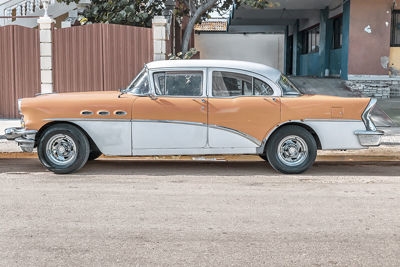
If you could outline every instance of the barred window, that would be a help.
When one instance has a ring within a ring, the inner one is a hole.
[[[400,47],[400,10],[394,10],[392,13],[392,18],[391,37],[391,46],[396,47]]]
[[[337,49],[342,48],[343,35],[342,30],[342,20],[343,22],[342,16],[340,16],[333,19],[333,42],[332,47],[333,49]]]
[[[319,52],[320,36],[320,27],[319,25],[317,26],[307,30],[302,31],[302,54],[316,53]]]

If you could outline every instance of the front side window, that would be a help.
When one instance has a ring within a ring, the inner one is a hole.
[[[242,96],[263,95],[272,95],[274,92],[272,88],[266,83],[254,77],[247,75],[232,72],[214,71],[212,75],[212,90],[213,96],[222,97]]]
[[[202,96],[202,89],[203,73],[199,71],[197,72],[159,72],[154,74],[155,91],[156,95],[175,96]]]
[[[147,70],[145,69],[143,69],[141,73],[137,76],[129,86],[127,89],[127,91],[131,92],[132,94],[139,95],[148,94],[149,92],[149,84]]]

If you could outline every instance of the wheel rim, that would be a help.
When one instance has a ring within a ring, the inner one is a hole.
[[[47,142],[46,149],[46,155],[49,160],[53,163],[57,165],[67,165],[75,160],[77,156],[77,152],[76,145],[72,138],[66,135],[61,134],[57,134],[50,138],[51,139]]]
[[[308,147],[306,142],[299,136],[292,135],[286,137],[280,141],[277,152],[279,160],[288,166],[297,166],[305,162],[308,156]]]

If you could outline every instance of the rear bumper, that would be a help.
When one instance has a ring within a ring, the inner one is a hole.
[[[361,145],[364,146],[368,147],[373,146],[379,146],[381,142],[381,139],[384,134],[384,132],[378,130],[376,131],[360,130],[355,132]]]
[[[35,144],[35,136],[37,132],[36,130],[26,130],[25,128],[17,127],[11,127],[13,128],[9,128],[5,129],[5,135],[4,135],[7,140],[12,140],[16,141],[22,150],[22,151],[27,152],[32,152]]]

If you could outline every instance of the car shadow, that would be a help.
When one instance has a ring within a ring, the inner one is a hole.
[[[110,159],[99,159],[88,163],[78,172],[80,175],[89,174],[131,175],[158,176],[234,176],[288,176],[275,171],[267,162],[261,161],[210,161],[206,160],[202,161],[178,160],[152,160]],[[306,176],[397,176],[400,171],[400,162],[335,162],[317,161],[310,169],[301,175]]]

